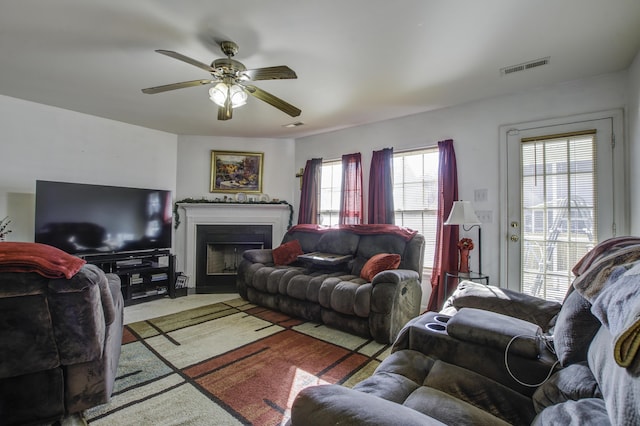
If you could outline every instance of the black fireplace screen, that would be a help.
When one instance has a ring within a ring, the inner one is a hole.
[[[235,291],[235,278],[238,266],[242,260],[242,253],[249,249],[272,248],[272,225],[196,225],[196,292],[203,293]]]

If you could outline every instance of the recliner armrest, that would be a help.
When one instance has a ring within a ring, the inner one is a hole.
[[[372,281],[372,285],[374,286],[379,283],[398,283],[409,280],[419,280],[419,275],[416,271],[410,270],[398,269],[393,270],[386,270],[381,272],[374,276]]]
[[[441,422],[410,408],[369,394],[337,385],[321,385],[304,388],[297,396],[292,406],[290,422],[292,426],[319,426],[345,424],[350,425],[384,426],[398,424],[405,426],[420,426],[443,425]]]
[[[251,249],[243,252],[243,258],[253,263],[261,263],[266,264],[273,263],[272,249]]]
[[[549,301],[536,297],[504,288],[468,281],[462,281],[458,285],[456,290],[445,303],[442,312],[449,314],[451,310],[455,311],[464,308],[476,308],[498,313],[533,323],[539,326],[546,332],[553,325],[562,305],[557,302]]]
[[[542,334],[541,328],[534,324],[522,320],[497,313],[473,308],[463,308],[447,322],[446,327],[447,332],[451,337],[504,351],[508,346],[510,354],[516,354],[529,359],[537,359],[542,351],[539,338]]]

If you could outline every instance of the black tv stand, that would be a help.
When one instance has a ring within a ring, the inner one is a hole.
[[[134,253],[118,253],[88,256],[84,259],[89,263],[94,264],[107,273],[113,273],[119,275],[121,282],[121,288],[125,306],[136,304],[168,296],[174,298],[178,296],[175,286],[175,257],[167,250],[155,250],[157,251]]]

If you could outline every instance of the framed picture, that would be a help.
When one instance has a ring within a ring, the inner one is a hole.
[[[242,192],[258,193],[262,192],[263,158],[264,153],[246,152],[218,151],[211,151],[211,169],[210,192],[231,192],[235,193]]]

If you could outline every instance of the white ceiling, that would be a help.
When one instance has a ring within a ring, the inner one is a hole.
[[[640,48],[640,0],[631,0],[263,0],[0,0],[0,94],[178,134],[256,137],[298,137],[418,113],[524,89],[626,69]],[[288,64],[297,73],[297,80],[259,81],[254,84],[303,110],[296,119],[253,97],[227,121],[217,121],[217,108],[208,98],[208,85],[150,95],[142,94],[141,88],[210,77],[206,71],[158,53],[154,49],[173,50],[207,64],[223,56],[215,41],[233,39],[241,48],[235,58],[251,68]],[[550,65],[501,77],[500,68],[550,56]],[[290,129],[282,126],[299,120],[306,125]]]

